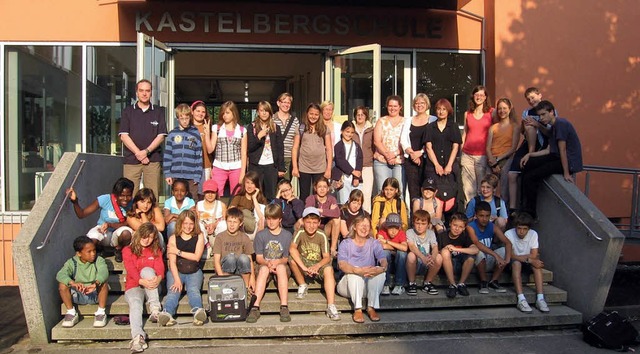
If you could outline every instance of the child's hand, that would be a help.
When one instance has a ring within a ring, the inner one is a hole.
[[[442,166],[438,165],[436,166],[435,167],[436,174],[441,176],[445,174],[445,171]]]
[[[294,167],[293,169],[292,167],[292,176],[294,176],[299,178],[300,176],[300,174],[298,168]]]
[[[332,258],[336,258],[338,253],[337,254],[337,249],[332,247],[330,253],[331,251],[331,254]]]
[[[170,287],[169,291],[180,293],[182,290],[183,285],[180,279],[181,278],[176,278],[174,281],[173,285]]]
[[[179,251],[176,245],[170,243],[170,244],[167,245],[167,249],[166,250],[167,254],[173,254],[177,255],[178,251]]]
[[[541,260],[537,259],[530,259],[530,264],[535,268],[539,269],[544,267],[544,264]]]
[[[70,197],[69,198],[70,201],[75,203],[77,200],[77,195],[73,187],[71,187],[66,190],[66,194]]]
[[[107,232],[108,228],[108,224],[106,222],[102,224],[101,224],[99,229],[100,233],[105,234]]]
[[[90,284],[92,285],[84,286],[83,292],[85,295],[94,292],[96,290],[97,286],[95,283]]]

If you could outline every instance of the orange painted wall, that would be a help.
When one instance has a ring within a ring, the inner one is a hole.
[[[13,286],[18,285],[18,281],[12,256],[12,244],[19,232],[22,224],[6,223],[2,223],[0,226],[0,286]]]
[[[567,0],[495,0],[495,59],[490,60],[495,67],[494,88],[497,96],[512,97],[519,113],[527,106],[522,94],[528,86],[540,86],[544,97],[555,104],[561,116],[570,119],[582,140],[584,164],[634,168],[640,168],[640,150],[635,132],[640,130],[640,34],[638,27],[640,11],[637,0],[595,1]],[[607,216],[620,216],[628,213],[630,202],[631,179],[597,177],[591,184],[591,197]]]

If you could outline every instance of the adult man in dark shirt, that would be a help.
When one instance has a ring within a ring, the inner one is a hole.
[[[125,108],[122,113],[119,135],[124,145],[123,152],[124,160],[123,175],[134,182],[134,188],[133,195],[137,193],[142,178],[144,186],[153,190],[158,197],[161,170],[162,152],[161,145],[167,133],[164,108],[151,104],[152,85],[149,80],[143,79],[136,84],[136,95],[138,100],[132,105]]]

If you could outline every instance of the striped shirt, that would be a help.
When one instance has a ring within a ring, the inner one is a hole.
[[[203,169],[202,144],[201,138],[198,129],[193,126],[190,126],[183,130],[179,127],[172,130],[167,137],[165,149],[163,157],[163,170],[165,177],[185,179],[200,183]]]
[[[291,114],[289,119],[293,119],[291,126],[286,136],[284,136],[287,125],[289,121],[288,119],[284,122],[280,119],[279,119],[277,113],[274,117],[275,123],[279,126],[282,133],[284,137],[283,141],[284,149],[284,159],[288,160],[291,159],[291,154],[294,138],[298,134],[298,130],[300,122],[298,118],[292,115]]]

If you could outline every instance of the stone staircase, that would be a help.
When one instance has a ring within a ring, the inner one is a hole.
[[[186,294],[181,300],[178,308],[177,325],[172,327],[160,327],[146,319],[144,327],[150,340],[170,339],[249,338],[358,335],[511,329],[520,328],[576,326],[582,322],[582,314],[564,305],[568,293],[552,285],[553,273],[544,271],[545,298],[552,309],[547,315],[536,310],[531,314],[523,314],[515,308],[516,295],[512,289],[510,275],[503,274],[499,282],[507,287],[507,292],[501,294],[490,290],[489,294],[482,295],[477,292],[478,277],[473,273],[468,280],[470,296],[450,299],[445,297],[446,278],[437,276],[434,282],[441,292],[437,295],[429,295],[420,291],[417,296],[381,296],[380,322],[372,322],[365,316],[365,324],[354,324],[351,319],[352,310],[348,300],[336,294],[336,305],[342,316],[342,321],[331,321],[325,316],[326,300],[318,284],[311,284],[308,295],[302,301],[295,298],[297,286],[291,278],[289,284],[289,308],[292,314],[292,322],[280,323],[278,314],[280,302],[273,281],[269,285],[261,306],[261,316],[257,323],[233,322],[218,323],[208,322],[203,326],[193,326]],[[123,264],[114,262],[113,257],[106,257],[111,273],[109,280],[110,292],[107,311],[110,323],[104,328],[92,328],[93,316],[97,305],[78,306],[81,321],[71,329],[61,327],[61,321],[52,330],[51,340],[56,341],[117,340],[130,340],[129,326],[118,326],[113,321],[113,316],[128,314],[128,306],[123,296],[124,284]],[[209,303],[206,292],[207,281],[213,273],[212,259],[205,263],[205,280],[202,291],[203,303],[207,309]],[[529,286],[525,286],[525,295],[530,303],[536,302],[532,276]],[[61,304],[61,315],[66,311]]]

